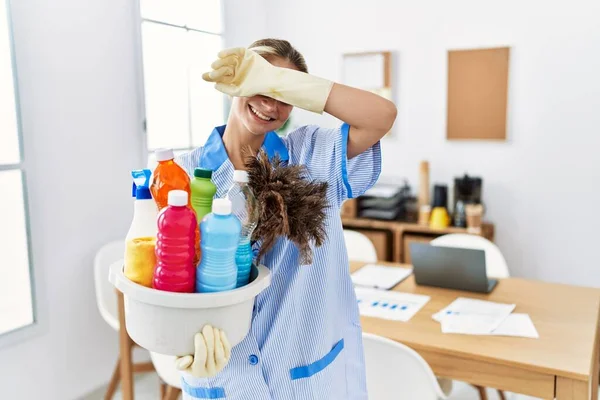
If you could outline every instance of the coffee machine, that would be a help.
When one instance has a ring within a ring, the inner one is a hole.
[[[476,177],[471,177],[466,174],[464,176],[455,178],[454,183],[453,202],[454,200],[453,215],[453,225],[457,227],[466,227],[466,221],[465,206],[468,204],[482,204],[482,178]]]

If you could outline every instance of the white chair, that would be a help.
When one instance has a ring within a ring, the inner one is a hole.
[[[485,254],[486,270],[488,276],[496,278],[508,278],[510,273],[505,259],[498,247],[493,243],[487,239],[477,235],[469,234],[448,234],[435,238],[430,244],[437,246],[461,248],[484,250]],[[479,386],[475,386],[479,393],[480,399],[487,399],[485,388]],[[505,393],[501,390],[497,390],[498,394],[501,399],[505,399]]]
[[[119,312],[119,300],[115,288],[108,280],[109,269],[115,262],[122,262],[124,256],[125,246],[124,241],[116,241],[107,244],[100,248],[94,259],[94,278],[97,306],[102,317],[120,336],[120,347],[119,356],[104,399],[111,399],[116,391],[119,381],[122,383],[123,399],[133,398],[133,383],[132,374],[137,373],[149,372],[154,370],[152,363],[132,363],[132,349],[135,344],[129,337],[126,330],[120,331]]]
[[[181,377],[180,373],[175,366],[175,361],[176,357],[150,352],[151,360],[158,375],[162,382],[161,385],[161,400],[176,400],[181,392]]]
[[[510,276],[509,270],[505,259],[497,246],[490,241],[480,236],[469,234],[448,234],[435,238],[430,244],[437,246],[463,248],[485,250],[486,269],[488,277],[501,278],[506,278]]]
[[[434,400],[447,399],[452,387],[451,381],[437,379],[427,362],[416,352],[407,346],[389,339],[368,333],[363,333],[363,342],[365,358],[368,396],[370,400],[396,400],[405,399]],[[439,385],[442,381],[444,387]]]
[[[124,242],[120,241],[116,241],[104,245],[97,253],[94,259],[94,275],[97,306],[101,315],[108,325],[118,332],[119,328],[119,323],[117,299],[114,286],[112,286],[108,280],[109,269],[112,264],[123,259],[125,248]]]
[[[375,247],[369,238],[360,232],[349,230],[343,230],[344,238],[348,254],[349,261],[358,261],[372,263],[377,261],[377,255]]]

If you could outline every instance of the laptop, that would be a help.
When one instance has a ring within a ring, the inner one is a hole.
[[[482,250],[437,246],[421,243],[410,243],[410,255],[412,262],[416,284],[483,293],[489,293],[497,284],[497,279],[488,279],[486,269],[485,252]]]

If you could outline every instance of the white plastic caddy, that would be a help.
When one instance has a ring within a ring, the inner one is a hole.
[[[126,330],[132,340],[142,347],[152,352],[173,356],[194,354],[194,335],[202,329],[204,325],[209,324],[226,332],[230,345],[234,346],[243,340],[249,331],[250,327],[255,297],[270,285],[271,277],[269,269],[262,265],[252,268],[249,284],[233,290],[215,293],[177,293],[162,291],[142,286],[131,281],[123,274],[123,266],[121,261],[112,265],[109,272],[109,280],[124,296]]]

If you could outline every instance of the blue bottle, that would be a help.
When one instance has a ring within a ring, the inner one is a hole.
[[[237,217],[231,214],[231,202],[227,199],[214,199],[211,213],[205,216],[200,225],[202,257],[197,269],[196,280],[196,292],[203,293],[217,292],[236,289],[237,279],[236,252],[241,232],[241,224]]]

